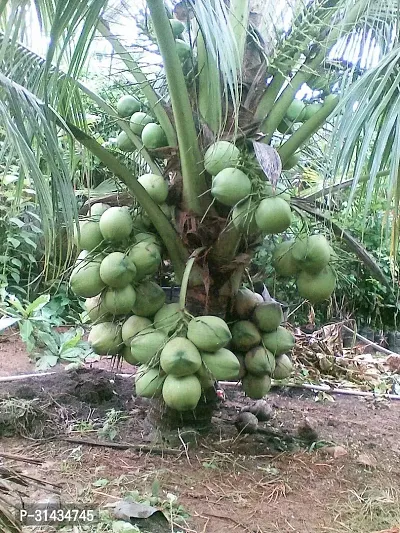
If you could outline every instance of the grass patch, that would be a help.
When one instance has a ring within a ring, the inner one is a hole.
[[[391,488],[373,488],[367,487],[361,492],[351,491],[348,503],[340,508],[335,520],[335,525],[340,526],[336,531],[339,533],[377,533],[400,526],[400,496],[398,490]]]

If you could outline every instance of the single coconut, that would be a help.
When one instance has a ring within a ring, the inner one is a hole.
[[[185,27],[184,23],[179,20],[172,18],[173,19],[169,19],[171,27],[174,37],[177,37],[181,35],[185,29]]]
[[[273,332],[263,334],[262,339],[264,346],[272,353],[276,356],[280,355],[287,352],[291,351],[295,345],[295,338],[291,332],[285,328],[280,325],[277,330]]]
[[[255,220],[258,227],[264,234],[274,234],[283,232],[289,227],[292,221],[292,214],[290,206],[285,200],[279,197],[270,197],[262,200],[259,204],[255,212]]]
[[[274,372],[275,366],[275,358],[273,354],[268,350],[262,346],[258,346],[253,348],[246,353],[244,362],[246,367],[247,371],[254,375],[262,375],[266,374],[270,375]]]
[[[323,105],[320,103],[313,103],[307,105],[304,112],[304,121],[306,121],[313,117],[316,113],[322,109]]]
[[[136,366],[141,363],[133,357],[130,346],[125,345],[121,351],[120,354],[120,358],[121,356],[123,360],[129,364]]]
[[[160,397],[162,393],[163,384],[166,376],[160,376],[158,369],[154,368],[143,368],[138,371],[135,376],[135,388],[137,396],[149,398],[153,398]]]
[[[143,175],[138,178],[138,182],[142,185],[152,199],[158,204],[162,204],[166,199],[168,195],[168,184],[166,180],[161,176],[156,174],[149,173]]]
[[[232,223],[236,229],[243,233],[253,235],[260,232],[256,222],[255,215],[257,205],[251,198],[247,198],[238,203],[234,208],[231,215]]]
[[[91,220],[95,220],[98,221],[103,213],[110,208],[110,205],[103,203],[99,202],[95,202],[97,203],[92,204],[89,209],[88,216],[90,216]]]
[[[331,248],[329,243],[323,235],[311,235],[313,236],[297,239],[294,245],[292,254],[297,260],[302,262],[301,268],[308,271],[307,272],[315,274],[319,272],[328,265],[331,257]]]
[[[215,352],[201,352],[201,357],[205,366],[216,380],[228,380],[239,379],[240,367],[240,362],[234,353],[224,348],[221,348]]]
[[[248,373],[242,380],[242,387],[246,395],[252,399],[257,400],[261,399],[267,395],[271,388],[271,379],[268,375],[260,376],[255,376]]]
[[[178,411],[187,411],[195,409],[201,397],[201,384],[197,377],[194,375],[179,377],[172,375],[167,375],[163,385],[162,395],[165,403],[169,407]]]
[[[118,288],[123,288],[130,284],[134,280],[136,273],[136,267],[133,261],[128,258],[123,252],[112,252],[105,257],[101,263],[100,268],[100,276],[104,283],[106,283],[109,287]]]
[[[315,304],[320,303],[329,298],[335,289],[336,285],[336,277],[335,273],[331,267],[327,266],[317,274],[312,274],[306,271],[302,271],[297,278],[297,286],[300,297],[307,299],[310,303]]]
[[[141,104],[139,100],[133,96],[129,95],[124,95],[118,100],[117,105],[117,112],[120,117],[124,118],[129,117],[134,113],[140,110]]]
[[[289,357],[285,354],[280,354],[276,359],[275,369],[272,376],[275,380],[280,380],[288,378],[291,374],[293,370],[293,365]]]
[[[236,167],[240,159],[240,151],[235,145],[227,141],[218,141],[214,143],[206,150],[204,158],[204,165],[207,172],[213,176],[216,175],[224,169],[230,167]]]
[[[232,328],[232,346],[236,349],[240,351],[247,351],[251,348],[257,345],[261,342],[261,335],[259,331],[256,327],[252,322],[246,320],[242,320],[235,323]]]
[[[218,317],[214,316],[200,316],[191,320],[188,325],[187,338],[193,342],[202,351],[214,352],[221,348],[225,347],[231,341],[231,334],[228,326],[225,321]]]
[[[99,223],[101,232],[104,238],[105,239],[114,242],[119,242],[128,238],[132,232],[133,226],[133,221],[128,208],[124,206],[125,207],[112,207],[104,212],[101,216]]]
[[[171,303],[169,304],[164,304],[157,312],[154,317],[154,325],[155,329],[160,329],[164,330],[168,334],[169,334],[175,331],[178,325],[184,316],[181,307],[179,303]]]
[[[146,317],[151,317],[155,315],[160,308],[164,305],[166,298],[164,290],[154,282],[150,281],[142,281],[136,288],[136,301],[132,310],[135,315]]]
[[[175,41],[177,54],[181,62],[184,62],[190,57],[191,53],[191,48],[189,44],[185,41],[181,39],[176,39]]]
[[[263,302],[263,297],[259,294],[254,292],[247,288],[240,288],[235,297],[234,303],[234,307],[235,311],[239,318],[244,319],[249,318],[252,314],[256,306]]]
[[[110,321],[110,316],[104,308],[101,295],[99,295],[86,299],[84,303],[85,310],[88,317],[91,322],[94,323],[106,322]]]
[[[214,377],[208,368],[202,363],[201,367],[199,369],[196,373],[196,377],[199,379],[202,389],[205,390],[209,389],[214,387],[215,382],[215,378]]]
[[[286,112],[286,115],[287,119],[291,122],[300,122],[304,120],[305,112],[305,105],[302,101],[295,99],[294,99],[290,105]]]
[[[93,325],[89,333],[88,342],[95,353],[101,355],[115,355],[120,351],[122,344],[121,329],[118,324],[111,322],[105,322],[95,325]]]
[[[141,138],[144,146],[149,149],[155,149],[167,146],[168,142],[164,131],[161,126],[157,124],[152,122],[145,125],[142,131]]]
[[[138,135],[139,136],[141,135],[144,127],[148,124],[152,122],[153,122],[153,118],[150,116],[143,112],[136,112],[131,116],[130,121],[130,128],[134,134]]]
[[[281,305],[277,302],[273,301],[265,302],[258,305],[255,309],[253,313],[252,320],[261,331],[266,332],[270,332],[276,330],[283,320],[283,314]]]
[[[158,247],[161,251],[162,245],[158,236],[152,233],[144,232],[140,232],[135,235],[134,236],[134,244],[137,244],[143,242],[151,243],[158,246]]]
[[[274,268],[276,272],[279,276],[286,277],[290,277],[294,276],[298,273],[299,269],[299,264],[294,258],[292,254],[292,250],[294,243],[293,239],[288,241],[284,241],[278,245],[276,247],[273,253],[272,262]]]
[[[198,349],[191,341],[183,337],[174,337],[166,343],[160,354],[160,364],[162,369],[168,374],[172,374],[179,377],[196,373],[201,366],[202,362]]]
[[[132,356],[142,364],[148,364],[150,361],[163,346],[167,338],[165,333],[150,327],[141,331],[134,336],[131,341],[131,350]]]
[[[86,298],[90,298],[98,295],[106,286],[100,276],[100,267],[102,256],[97,259],[89,259],[89,256],[80,256],[77,261],[70,277],[70,286],[75,295]]]
[[[99,223],[95,221],[89,220],[84,220],[79,222],[79,235],[74,227],[74,238],[75,242],[79,249],[83,250],[92,251],[99,248],[102,243],[104,239],[102,234],[100,230]]]
[[[131,152],[135,151],[135,146],[134,144],[125,131],[121,131],[118,135],[117,137],[116,144],[119,150],[123,151],[124,152]]]
[[[225,168],[214,177],[212,181],[211,193],[213,197],[223,204],[229,206],[233,206],[248,196],[251,192],[251,182],[246,174],[237,168]]]
[[[136,334],[151,326],[152,322],[148,318],[142,317],[136,315],[132,315],[123,323],[122,328],[122,339],[125,344],[130,347],[131,340]]]
[[[159,246],[148,241],[143,241],[134,245],[128,252],[128,258],[135,264],[136,270],[135,280],[140,281],[145,277],[156,273],[161,263],[161,258]]]
[[[132,310],[136,300],[136,290],[130,285],[118,289],[116,288],[108,288],[104,293],[103,298],[104,306],[105,310],[109,312],[113,316],[129,314]]]

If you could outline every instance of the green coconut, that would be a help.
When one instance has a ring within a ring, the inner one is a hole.
[[[213,176],[214,176],[226,168],[236,167],[240,159],[240,151],[235,145],[227,141],[218,141],[214,143],[206,150],[204,158],[204,165],[207,172]]]
[[[252,320],[259,329],[264,332],[270,332],[276,330],[283,320],[283,314],[281,305],[277,302],[273,301],[267,301],[269,302],[264,302],[258,305],[255,309],[252,316]]]
[[[123,323],[122,328],[122,339],[125,344],[130,347],[131,339],[137,334],[147,328],[151,326],[152,322],[148,318],[142,317],[136,315],[132,315]]]
[[[174,337],[166,343],[160,354],[160,364],[162,369],[168,374],[172,374],[179,377],[196,373],[201,366],[202,362],[198,349],[191,341],[183,337]]]
[[[272,376],[275,380],[280,380],[288,378],[291,374],[293,370],[293,365],[289,357],[285,354],[280,354],[276,359],[275,369]]]
[[[142,281],[136,288],[136,301],[132,310],[135,315],[146,317],[151,317],[155,315],[160,308],[164,305],[166,297],[164,290],[153,281]]]
[[[322,109],[323,105],[320,103],[313,103],[307,105],[304,111],[303,120],[306,121],[313,117],[316,113]]]
[[[206,366],[205,366],[203,362],[201,366],[195,375],[199,379],[202,389],[205,390],[209,389],[214,387],[215,382],[215,378],[213,376]]]
[[[132,365],[136,366],[141,363],[133,357],[131,351],[130,344],[129,346],[125,345],[121,351],[120,353],[120,357],[126,362]]]
[[[98,202],[96,202],[90,206],[88,214],[92,220],[94,220],[98,221],[103,213],[110,208],[110,205],[104,203]]]
[[[182,34],[185,29],[185,25],[181,21],[174,18],[170,19],[169,19],[171,27],[174,37],[177,37]]]
[[[95,325],[93,325],[89,333],[88,342],[95,353],[101,355],[115,355],[120,351],[122,344],[121,329],[118,324],[111,322],[105,322]]]
[[[261,342],[261,335],[259,331],[256,327],[252,322],[246,320],[242,320],[235,323],[232,328],[232,346],[236,349],[240,351],[247,351]]]
[[[270,375],[274,372],[275,366],[275,357],[269,350],[262,346],[258,346],[253,348],[246,353],[244,362],[246,367],[247,371],[254,375],[262,375],[266,374]]]
[[[259,294],[254,292],[247,288],[240,288],[235,297],[234,304],[234,308],[236,313],[239,318],[244,319],[249,318],[252,314],[257,305],[263,302],[263,297]]]
[[[154,317],[154,326],[156,329],[160,329],[164,330],[167,334],[171,333],[175,331],[178,325],[184,316],[180,304],[178,303],[171,303],[169,304],[164,304],[157,312]]]
[[[101,263],[100,270],[100,276],[104,283],[110,287],[117,288],[123,288],[128,285],[134,280],[136,273],[136,267],[133,261],[128,258],[123,252],[112,252],[105,257]]]
[[[295,345],[295,338],[291,332],[285,328],[280,325],[277,330],[273,332],[263,334],[262,339],[264,346],[271,352],[276,356],[280,355],[287,352],[291,351]]]
[[[300,122],[304,120],[305,112],[305,105],[302,101],[295,99],[294,99],[287,110],[286,115],[287,119],[291,122]]]
[[[214,352],[221,348],[225,347],[231,340],[231,333],[228,326],[224,320],[215,316],[200,316],[191,320],[188,325],[187,338],[193,342],[201,351]]]
[[[292,122],[285,119],[284,119],[278,124],[277,129],[280,133],[288,135],[292,133],[293,133],[293,131]]]
[[[138,178],[138,182],[142,185],[152,199],[158,204],[162,204],[166,199],[168,195],[168,183],[162,176],[155,174],[148,173],[143,175]]]
[[[141,136],[144,127],[148,124],[153,122],[153,118],[145,113],[143,112],[136,112],[131,116],[130,121],[130,128],[135,135]]]
[[[135,387],[136,395],[141,397],[152,398],[160,397],[162,393],[163,384],[166,376],[161,376],[158,369],[154,368],[143,368],[138,371],[135,376]]]
[[[283,232],[289,227],[292,221],[292,214],[290,206],[285,200],[279,197],[270,197],[262,200],[259,204],[255,212],[255,220],[258,227],[264,234],[274,234]]]
[[[145,125],[142,131],[141,138],[144,146],[149,149],[155,149],[167,146],[168,142],[164,131],[161,126],[157,124],[152,122]]]
[[[257,205],[251,198],[247,198],[238,203],[234,208],[231,216],[233,225],[237,228],[240,232],[252,235],[259,232],[259,229],[256,223],[255,216]]]
[[[100,226],[100,230],[104,238],[105,239],[114,242],[121,242],[129,237],[133,228],[133,221],[128,208],[129,207],[111,207],[102,214],[99,222]]]
[[[151,243],[157,246],[161,251],[162,245],[158,236],[152,233],[145,232],[141,232],[134,235],[134,244],[139,244],[137,243],[144,242]]]
[[[282,165],[282,169],[285,170],[289,170],[296,166],[300,161],[301,156],[300,153],[294,153],[287,158]]]
[[[215,380],[231,380],[239,378],[240,368],[240,362],[234,353],[224,348],[221,348],[214,352],[201,352],[201,357],[205,366],[211,373]]]
[[[89,259],[87,255],[86,257],[80,255],[72,271],[70,278],[70,286],[75,295],[86,298],[90,298],[99,294],[106,286],[100,276],[100,267],[102,256],[97,259]]]
[[[124,152],[131,152],[135,151],[135,146],[134,144],[128,136],[125,131],[121,131],[118,135],[117,137],[116,144],[119,150],[123,151]]]
[[[272,258],[272,263],[275,270],[278,276],[286,277],[290,277],[294,276],[298,273],[299,269],[299,264],[294,258],[292,254],[292,250],[294,243],[294,240],[284,241],[275,247]]]
[[[136,270],[135,280],[139,281],[145,277],[154,274],[158,269],[161,263],[161,256],[158,246],[150,242],[145,241],[134,245],[128,253],[128,258],[135,264]]]
[[[109,288],[104,292],[103,297],[103,303],[105,310],[114,316],[121,315],[129,314],[132,310],[136,300],[136,291],[130,284],[122,288]]]
[[[84,303],[85,310],[88,317],[91,322],[94,323],[106,322],[110,321],[110,316],[104,308],[101,295],[99,295],[86,299]]]
[[[201,384],[197,377],[194,375],[179,377],[172,375],[167,375],[163,385],[162,395],[165,403],[169,407],[178,411],[187,411],[195,409],[201,397]]]
[[[162,331],[149,327],[137,333],[131,340],[131,352],[133,357],[141,363],[145,364],[149,362],[163,346],[168,336]]]
[[[245,354],[239,353],[235,353],[235,357],[236,356],[238,360],[240,365],[239,374],[239,379],[241,379],[246,375],[247,371],[245,364]]]
[[[146,232],[153,226],[151,220],[145,212],[141,209],[135,208],[132,212],[133,228],[135,233]]]
[[[336,285],[336,277],[335,273],[331,267],[327,266],[317,274],[312,274],[306,271],[302,271],[297,278],[297,286],[299,294],[302,298],[307,299],[310,303],[315,304],[320,303],[329,298],[335,289]]]
[[[229,167],[222,170],[212,179],[211,195],[223,204],[229,206],[233,206],[248,196],[251,192],[251,182],[245,173],[238,169]]]
[[[297,239],[295,242],[292,253],[297,260],[302,262],[301,268],[310,273],[315,274],[319,272],[328,265],[331,258],[331,248],[329,243],[323,235],[311,235],[313,236]]]
[[[242,380],[242,387],[246,395],[250,398],[256,400],[261,399],[267,395],[271,388],[271,379],[268,375],[258,376],[247,374]]]
[[[190,57],[191,53],[191,48],[189,44],[185,41],[181,39],[176,39],[175,41],[177,54],[181,62],[185,61]]]
[[[120,117],[124,118],[129,117],[134,113],[140,110],[141,106],[140,101],[136,97],[129,95],[124,95],[118,100],[117,105],[117,112]]]
[[[80,249],[90,251],[99,248],[102,243],[104,239],[100,229],[99,223],[95,221],[89,220],[84,220],[79,222],[79,236],[75,227],[74,234],[74,239],[76,244]]]
[[[168,219],[171,220],[174,218],[175,208],[174,206],[163,203],[164,204],[160,204],[159,206],[161,210]]]

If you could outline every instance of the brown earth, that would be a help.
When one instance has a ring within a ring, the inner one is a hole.
[[[41,479],[60,484],[62,498],[67,501],[79,501],[91,506],[102,507],[136,491],[143,495],[150,493],[155,483],[159,486],[160,501],[167,501],[169,493],[176,496],[188,515],[180,526],[168,527],[166,531],[204,533],[252,532],[257,533],[312,533],[329,532],[337,533],[400,532],[400,506],[397,497],[400,492],[400,432],[399,427],[400,403],[335,395],[334,401],[308,391],[287,388],[273,390],[267,399],[273,410],[272,420],[259,424],[266,432],[240,436],[232,422],[243,407],[250,402],[237,387],[226,388],[227,399],[218,405],[210,434],[198,438],[197,446],[179,447],[179,455],[168,455],[156,446],[150,452],[131,449],[122,450],[64,441],[60,438],[103,440],[152,446],[153,432],[147,420],[148,402],[133,395],[132,378],[119,376],[100,368],[111,365],[106,359],[90,368],[66,373],[60,367],[55,375],[1,383],[0,395],[9,401],[30,400],[32,413],[13,425],[0,410],[0,451],[22,455],[42,460],[39,466],[4,459],[3,463]],[[0,376],[34,371],[17,337],[0,343]],[[298,438],[297,431],[307,417],[318,436],[309,442]],[[114,427],[117,433],[111,436],[105,425],[113,408],[118,415]],[[49,494],[41,489],[30,494],[31,499],[40,499]],[[176,448],[179,443],[172,438],[165,445]],[[30,530],[50,533],[51,528]]]

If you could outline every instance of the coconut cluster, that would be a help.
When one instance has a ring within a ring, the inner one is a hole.
[[[259,181],[254,181],[243,171],[239,168],[240,162],[240,151],[234,144],[227,141],[218,141],[211,145],[205,153],[204,164],[206,171],[212,176],[211,195],[223,205],[231,207],[231,223],[242,233],[253,235],[259,233],[265,235],[281,233],[289,227],[292,221],[292,214],[290,206],[290,197],[281,187],[272,187],[267,181],[260,187]]]
[[[243,288],[238,291],[235,300],[235,313],[240,319],[233,324],[231,328],[232,339],[231,346],[240,362],[240,376],[244,392],[252,399],[261,399],[267,394],[271,387],[271,378],[281,380],[290,376],[293,366],[289,355],[295,344],[295,339],[291,332],[282,325],[283,319],[282,306],[274,300],[266,301],[258,294],[247,288]]]
[[[326,238],[320,234],[301,236],[295,239],[282,242],[275,249],[273,255],[273,265],[277,274],[283,277],[296,277],[297,288],[300,296],[315,304],[320,303],[329,298],[333,292],[336,286],[336,273],[331,264],[334,254],[332,247]]]
[[[140,100],[131,95],[124,95],[117,101],[117,113],[122,118],[129,119],[129,124],[130,128],[134,134],[140,137],[144,146],[149,149],[157,149],[168,145],[167,139],[163,129],[155,120],[152,116],[143,111],[143,106]],[[134,144],[125,131],[121,131],[117,137],[116,145],[122,152],[133,152],[136,148]]]

